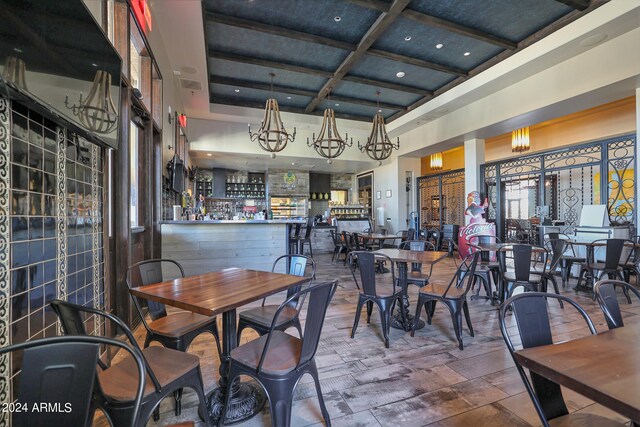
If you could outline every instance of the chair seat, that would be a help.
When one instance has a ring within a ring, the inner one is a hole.
[[[532,283],[535,284],[541,282],[542,278],[541,274],[529,273],[528,283]],[[516,281],[516,279],[515,272],[505,272],[504,276],[506,280],[512,282]]]
[[[239,316],[255,324],[259,324],[266,327],[270,327],[275,313],[280,306],[275,305],[267,305],[260,307],[252,308],[248,310],[241,312]],[[279,326],[294,319],[297,315],[297,311],[295,308],[287,306],[280,313],[276,326]]]
[[[194,355],[159,346],[152,346],[142,350],[143,354],[162,388],[196,368],[199,364],[199,358]],[[134,400],[138,381],[138,371],[135,362],[131,356],[127,356],[125,359],[98,374],[100,385],[105,395],[116,401],[126,402]],[[143,399],[156,391],[151,379],[147,374]]]
[[[557,427],[617,427],[626,426],[627,424],[597,415],[582,413],[573,413],[556,418],[549,421],[550,426]]]
[[[277,330],[274,330],[271,335],[271,340],[268,351],[262,366],[262,372],[269,374],[280,375],[293,371],[299,362],[302,346],[302,341],[298,338]],[[241,346],[236,348],[231,351],[231,358],[240,363],[248,367],[256,369],[260,360],[265,345],[269,335],[264,335]]]
[[[581,268],[589,269],[589,265],[592,270],[604,270],[605,268],[605,263],[603,262],[598,262],[590,263],[588,266],[586,262],[584,262],[581,264]]]
[[[427,294],[442,297],[448,285],[439,283],[430,283],[420,289],[420,294]],[[447,293],[445,298],[450,299],[454,299],[461,298],[464,293],[464,288],[460,288],[452,286]]]
[[[564,254],[561,258],[561,260],[574,262],[579,263],[579,262],[583,262],[586,260],[585,257],[569,256],[564,256]]]
[[[152,331],[160,335],[171,337],[179,337],[212,323],[216,323],[216,318],[202,315],[190,312],[178,312],[178,313],[167,315],[149,323],[148,325]]]
[[[430,276],[421,272],[417,271],[410,271],[407,276],[407,280],[409,283],[414,282],[428,283]]]

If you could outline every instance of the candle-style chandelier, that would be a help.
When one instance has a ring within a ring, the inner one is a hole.
[[[522,128],[512,131],[512,152],[516,152],[520,153],[521,152],[528,151],[530,148],[529,127]]]
[[[25,62],[21,59],[14,56],[9,56],[6,61],[2,77],[5,81],[13,83],[16,87],[25,91],[28,91],[25,74],[26,68]]]
[[[81,124],[95,133],[108,134],[112,132],[117,128],[118,122],[118,111],[115,106],[110,92],[111,80],[111,74],[102,70],[97,70],[92,86],[87,98],[83,100],[81,92],[78,104],[69,105],[68,100],[68,96],[65,97],[65,106],[72,110],[73,114],[77,117]]]
[[[289,134],[284,127],[281,118],[277,100],[273,96],[273,85],[274,73],[269,73],[271,80],[271,98],[266,101],[264,117],[259,130],[253,134],[249,123],[249,134],[252,141],[257,140],[262,149],[271,153],[271,158],[276,158],[276,153],[283,150],[286,146],[288,142],[293,142],[296,134],[296,128],[294,127],[293,134]]]
[[[381,165],[383,160],[385,160],[390,157],[393,149],[399,149],[399,137],[395,144],[391,142],[386,130],[384,118],[378,108],[378,111],[374,116],[372,129],[370,135],[367,139],[367,143],[364,145],[357,144],[361,152],[366,152],[369,157],[374,160],[377,160],[379,165]],[[379,99],[380,93],[378,90],[376,93],[378,100],[378,106],[379,108]]]
[[[332,164],[334,158],[336,158],[342,154],[346,147],[352,147],[352,141],[348,139],[348,134],[345,134],[345,138],[341,137],[338,131],[335,120],[335,114],[333,109],[327,108],[324,112],[322,126],[317,139],[313,133],[311,142],[307,137],[307,145],[314,148],[319,155],[327,159],[327,164]],[[331,89],[329,89],[330,94]]]
[[[438,171],[442,170],[443,168],[443,163],[442,152],[438,152],[438,153],[431,154],[430,159],[430,166],[431,170]]]

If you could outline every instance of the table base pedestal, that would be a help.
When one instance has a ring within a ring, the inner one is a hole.
[[[412,315],[406,314],[408,320],[405,322],[402,321],[402,315],[398,312],[392,316],[391,321],[391,327],[396,329],[400,329],[409,332],[412,330],[414,322],[414,316]],[[424,328],[425,324],[424,320],[418,320],[418,322],[415,329],[418,330]]]
[[[261,388],[253,384],[243,382],[238,384],[230,401],[226,416],[225,425],[233,424],[249,418],[260,412],[264,405],[266,400],[265,396]],[[207,397],[207,411],[210,421],[210,425],[215,426],[221,416],[224,405],[224,394],[221,388],[215,388]]]

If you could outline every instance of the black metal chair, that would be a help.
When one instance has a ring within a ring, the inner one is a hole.
[[[542,281],[541,292],[547,292],[549,282],[552,282],[555,294],[560,294],[558,285],[555,276],[558,272],[557,270],[560,265],[563,256],[568,246],[567,241],[562,239],[549,239],[547,242],[551,250],[551,257],[547,256],[547,258],[551,261],[541,269],[537,268],[533,271],[542,273]],[[561,308],[564,308],[562,300],[558,300]],[[559,274],[562,274],[561,270]]]
[[[464,312],[465,319],[471,336],[474,337],[466,296],[473,284],[476,277],[474,273],[480,256],[479,251],[466,256],[462,261],[456,272],[448,284],[431,283],[421,289],[419,293],[418,298],[411,336],[415,336],[415,328],[419,321],[422,308],[424,307],[427,314],[427,322],[430,326],[435,310],[435,306],[436,302],[441,302],[449,309],[460,350],[463,350],[462,329],[462,313]]]
[[[294,390],[299,380],[305,373],[309,373],[314,380],[322,414],[326,425],[330,427],[330,418],[324,403],[316,365],[314,358],[318,345],[327,308],[337,287],[337,279],[329,282],[318,283],[298,292],[282,304],[276,312],[268,334],[247,343],[232,350],[230,356],[229,372],[225,406],[219,421],[219,426],[223,423],[231,399],[234,380],[241,375],[251,376],[263,385],[270,403],[272,426],[290,426],[291,410]],[[277,330],[278,318],[294,300],[304,300],[305,296],[308,301],[304,332],[300,339]]]
[[[498,254],[498,259],[500,267],[500,273],[502,284],[502,290],[501,301],[512,295],[516,287],[523,287],[528,291],[538,292],[542,284],[543,276],[546,272],[546,255],[544,261],[540,270],[536,270],[537,260],[533,259],[533,246],[526,244],[515,244],[510,247],[502,248]],[[512,266],[508,265],[506,253],[510,251],[513,255],[512,260]]]
[[[132,390],[133,402],[129,420],[124,418],[119,426],[138,426],[138,410],[145,387],[144,364],[140,351],[120,341],[103,337],[91,336],[62,336],[30,341],[0,348],[0,355],[8,354],[13,357],[13,369],[20,370],[14,391],[15,404],[22,408],[25,404],[28,411],[15,411],[11,414],[13,425],[26,427],[53,426],[91,426],[93,419],[92,397],[95,386],[98,362],[100,354],[100,346],[117,347],[126,351],[129,355],[136,385]],[[43,404],[59,406],[59,410],[32,411],[34,405],[39,406]],[[11,353],[22,351],[21,362]]]
[[[199,399],[199,414],[204,421],[207,416],[206,400],[198,356],[160,346],[153,346],[140,349],[131,331],[122,320],[107,312],[55,299],[50,305],[60,320],[66,335],[87,335],[81,313],[89,316],[93,315],[111,321],[124,333],[132,348],[140,352],[149,381],[146,383],[141,401],[136,401],[135,397],[138,378],[135,360],[130,357],[126,357],[118,363],[111,366],[106,366],[98,361],[98,365],[105,368],[98,372],[98,387],[94,388],[94,406],[102,409],[113,425],[124,425],[138,412],[137,426],[144,426],[152,414],[164,398],[186,387],[194,389]]]
[[[216,318],[185,311],[178,312],[168,315],[164,304],[146,299],[151,322],[147,322],[142,307],[142,300],[135,295],[130,294],[137,312],[141,319],[143,325],[147,332],[144,344],[145,349],[153,341],[158,342],[164,346],[179,351],[186,352],[192,341],[198,336],[204,333],[210,333],[215,339],[218,355],[220,356],[221,350]],[[162,267],[171,264],[179,270],[181,277],[185,277],[184,270],[178,262],[170,259],[150,259],[133,264],[127,271],[126,282],[129,290],[137,286],[132,285],[132,274],[138,272],[141,285],[147,285],[164,281]],[[181,403],[182,391],[177,391],[175,398],[175,415],[179,416],[181,412]]]
[[[298,250],[296,253],[303,255],[304,253],[304,247],[308,243],[310,256],[313,257],[313,254],[311,242],[311,233],[313,229],[315,222],[314,217],[308,217],[306,223],[304,236],[298,236],[297,241]]]
[[[625,282],[630,283],[631,274],[636,276],[636,285],[640,285],[640,281],[638,279],[640,276],[640,236],[636,235],[631,239],[636,245],[633,249],[631,257],[624,263],[619,264],[622,268]]]
[[[586,261],[586,257],[578,257],[575,252],[574,246],[568,243],[566,248],[560,260],[560,266],[561,270],[562,282],[564,288],[569,279],[570,275],[571,268],[574,263],[582,263]],[[569,236],[563,233],[552,232],[545,235],[550,240],[554,240],[561,239],[567,241],[571,240]]]
[[[556,383],[549,380],[534,372],[529,372],[531,381],[522,366],[515,357],[516,350],[506,325],[507,311],[512,310],[517,323],[517,329],[523,348],[529,348],[554,344],[548,315],[547,298],[561,299],[564,303],[574,307],[585,321],[591,333],[596,334],[595,326],[585,311],[574,301],[564,296],[537,292],[528,292],[512,296],[500,307],[499,318],[501,332],[519,373],[543,426],[547,427],[551,425],[574,426],[581,426],[586,425],[604,427],[626,425],[597,415],[578,413],[569,414],[562,395],[561,387]]]
[[[497,260],[498,259],[492,260],[491,251],[480,251],[480,259],[476,267],[475,274],[482,282],[487,298],[491,300],[491,305],[494,305],[495,298],[492,293],[492,281],[497,286],[499,279],[499,264]],[[501,243],[497,237],[485,235],[482,236],[476,235],[468,238],[467,241],[470,246],[483,245],[487,245],[495,243]],[[480,288],[479,286],[476,294],[471,297],[472,300],[479,297]],[[494,257],[496,256],[494,252]]]
[[[608,279],[610,280],[599,280],[594,287],[594,294],[599,305],[604,314],[609,329],[613,329],[624,326],[624,323],[616,295],[616,287],[620,286],[624,289],[626,289],[625,296],[628,297],[630,291],[640,299],[640,291],[626,282]]]
[[[345,265],[346,266],[348,259],[350,253],[354,250],[352,234],[348,232],[344,231],[341,232],[342,238],[342,240],[346,247],[346,254],[345,259],[343,265]]]
[[[430,265],[429,274],[422,273],[422,263],[412,263],[407,275],[407,284],[412,284],[421,287],[423,287],[428,284],[432,273],[433,264]],[[435,251],[435,246],[430,242],[423,240],[408,240],[400,243],[399,249],[403,250],[420,251],[418,252],[427,251]]]
[[[358,326],[363,305],[367,303],[367,322],[369,324],[374,303],[379,308],[381,320],[381,327],[386,348],[389,348],[389,334],[391,319],[391,314],[396,302],[403,305],[403,295],[402,290],[397,282],[395,274],[394,263],[390,258],[382,255],[377,255],[368,251],[354,251],[349,255],[352,274],[359,292],[358,300],[353,327],[352,326],[351,338],[354,338],[356,330]],[[379,260],[389,261],[391,267],[392,283],[393,288],[390,293],[381,293],[377,286],[376,279],[376,273],[377,265]],[[355,274],[355,266],[356,260],[359,267],[362,286],[361,288]]]
[[[299,245],[299,241],[301,232],[302,224],[296,222],[291,228],[288,242],[289,246],[289,253],[294,254],[298,254]]]
[[[340,254],[345,253],[345,260],[347,256],[347,248],[346,244],[342,241],[341,236],[334,230],[330,230],[330,234],[334,245],[334,248],[332,256],[332,262],[337,259],[339,260]]]
[[[453,251],[458,249],[457,242],[459,231],[460,226],[455,224],[444,224],[442,231],[442,235],[440,243],[440,250],[444,250],[448,252],[449,256],[453,256]]]
[[[587,248],[587,254],[586,261],[581,264],[581,269],[576,288],[580,288],[582,281],[590,280],[593,288],[596,281],[600,281],[605,274],[610,279],[617,279],[624,281],[624,277],[622,265],[626,264],[634,251],[629,250],[627,257],[622,255],[626,245],[631,244],[632,249],[634,242],[628,239],[599,239],[590,243]],[[606,243],[605,250],[605,257],[604,261],[600,261],[596,260],[595,253],[597,247],[601,246],[602,243]],[[628,302],[631,303],[627,288],[623,288],[623,290]]]
[[[265,305],[266,299],[263,299],[261,307],[253,308],[240,312],[237,330],[237,342],[240,342],[241,335],[243,330],[248,327],[254,329],[261,336],[268,333],[272,324],[275,312],[279,309],[279,305]],[[292,326],[297,329],[299,336],[302,336],[302,330],[299,318],[300,309],[304,301],[291,298],[301,289],[302,285],[297,285],[287,290],[287,294],[286,299],[291,301],[289,306],[281,311],[276,329],[284,332],[287,329]],[[310,267],[311,274],[307,276],[309,281],[315,279],[316,269],[316,265],[312,258],[302,255],[284,255],[277,258],[274,262],[272,268],[272,272],[276,271],[284,262],[288,267],[288,275],[304,276],[308,267]]]

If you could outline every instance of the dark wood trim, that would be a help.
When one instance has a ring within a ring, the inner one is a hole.
[[[349,54],[335,71],[331,77],[323,86],[319,91],[316,97],[309,103],[305,109],[307,113],[315,110],[326,96],[329,94],[330,90],[336,86],[380,36],[384,33],[406,7],[407,7],[411,0],[394,0],[387,12],[381,14],[364,35],[358,44],[357,49]]]
[[[293,39],[322,45],[345,50],[351,51],[355,50],[357,46],[350,43],[313,34],[307,33],[254,21],[244,19],[211,12],[206,12],[206,18],[207,22],[217,23],[246,29],[285,37]]]
[[[408,9],[403,12],[403,16],[429,26],[446,30],[460,35],[465,36],[489,43],[508,50],[515,50],[518,44],[511,41],[495,35],[476,29],[468,27],[433,16],[413,10]]]
[[[467,76],[467,72],[461,69],[440,64],[415,58],[414,58],[399,54],[376,49],[369,49],[366,53],[370,55],[392,60],[417,66],[423,68],[429,69],[459,76]]]
[[[555,0],[558,2],[564,4],[577,10],[583,11],[589,7],[589,0]]]
[[[266,83],[259,83],[245,80],[223,77],[211,76],[210,78],[210,83],[214,84],[215,83],[229,86],[256,89],[268,91],[273,90],[273,92],[281,93],[285,93],[303,96],[314,97],[316,96],[316,92],[282,86],[272,86]],[[332,95],[332,100],[348,103],[395,110],[404,110],[406,107],[402,105],[380,102],[382,103],[378,103],[370,100],[339,96]]]
[[[160,222],[162,219],[162,171],[164,166],[162,156],[163,152],[162,147],[162,131],[156,132],[154,128],[152,139],[151,155],[152,161],[152,170],[150,175],[153,175],[151,190],[153,197],[153,210],[151,228],[151,240],[150,244],[151,250],[151,258],[161,258],[161,229]]]
[[[209,49],[208,56],[214,59],[219,59],[255,65],[286,70],[305,74],[309,74],[324,77],[333,77],[333,72],[290,64],[246,56],[230,53]]]

